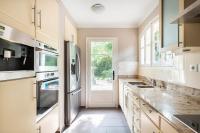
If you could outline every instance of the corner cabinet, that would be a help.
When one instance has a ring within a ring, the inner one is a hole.
[[[0,3],[0,22],[4,24],[8,25],[17,29],[25,33],[31,35],[29,36],[35,37],[35,33],[34,18],[34,14],[35,0],[21,0],[17,1],[9,0],[1,0]]]
[[[28,78],[26,79],[14,80],[10,81],[0,82],[0,103],[1,107],[0,112],[0,133],[37,133],[35,121],[36,119],[36,91],[35,78]]]
[[[57,106],[52,110],[37,123],[37,132],[40,133],[54,133],[58,130],[59,126],[59,113],[58,106]]]
[[[36,19],[36,39],[42,42],[46,43],[51,46],[57,49],[58,48],[59,36],[59,5],[57,1],[55,0],[37,0],[36,3],[36,13],[35,11]]]

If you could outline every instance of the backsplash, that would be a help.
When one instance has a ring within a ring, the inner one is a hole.
[[[144,82],[148,84],[153,84],[151,83],[155,82],[155,85],[158,87],[169,90],[170,92],[170,90],[175,91],[180,94],[185,94],[183,95],[189,96],[199,101],[200,103],[200,89],[198,89],[190,87],[183,86],[171,83],[165,82],[166,81],[156,80],[149,78],[141,76],[138,78],[141,78]]]

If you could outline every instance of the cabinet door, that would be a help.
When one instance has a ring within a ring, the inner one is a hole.
[[[59,126],[59,116],[58,107],[57,107],[54,109],[47,115],[42,119],[40,121],[38,124],[38,129],[39,133],[54,133],[58,130]]]
[[[174,128],[167,122],[163,119],[161,119],[161,129],[162,133],[179,133],[174,129],[176,128]]]
[[[27,78],[29,79],[14,80],[12,81],[0,82],[0,103],[1,107],[0,112],[0,133],[36,133],[36,127],[35,123],[36,119],[36,92],[35,79],[33,78]]]
[[[71,41],[75,43],[76,45],[77,43],[77,29],[76,28],[72,23],[67,17],[66,15],[65,20],[65,40],[67,41]]]
[[[46,43],[51,46],[55,48],[58,48],[59,32],[58,34],[59,28],[58,29],[59,15],[59,5],[56,0],[37,0],[36,5],[36,39],[42,42]]]
[[[141,133],[159,133],[159,129],[156,127],[146,115],[145,113],[141,111]]]
[[[34,8],[35,0],[21,0],[17,1],[9,0],[1,0],[0,3],[0,22],[5,24],[6,25],[13,27],[19,30],[32,36],[33,37],[35,37],[35,27],[33,21],[34,23],[34,9],[31,8]]]
[[[162,0],[162,27],[163,35],[162,37],[163,47],[168,47],[173,45],[174,46],[178,46],[179,41],[178,36],[179,35],[178,30],[178,24],[171,24],[171,21],[178,15],[179,11],[179,0]]]
[[[123,82],[121,81],[119,81],[119,104],[123,112],[123,90],[124,92],[123,87]]]

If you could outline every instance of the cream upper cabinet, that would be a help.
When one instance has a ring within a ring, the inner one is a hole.
[[[77,29],[76,28],[72,23],[66,15],[65,20],[65,40],[67,41],[71,41],[75,43],[76,45],[77,43]]]
[[[13,27],[19,30],[32,36],[33,37],[35,37],[35,33],[34,18],[34,10],[35,0],[17,0],[19,1],[13,0],[0,0],[0,22],[12,27]]]
[[[51,46],[55,48],[58,48],[59,36],[59,5],[56,0],[37,0],[36,3],[36,39],[42,42],[46,43]]]
[[[58,106],[55,108],[50,112],[42,119],[38,122],[37,127],[38,133],[54,133],[58,130],[59,126],[59,113]]]
[[[145,113],[141,111],[141,133],[159,133],[159,130],[151,121],[146,115]]]
[[[29,78],[27,79],[23,79],[10,81],[0,82],[0,103],[1,107],[0,112],[0,133],[36,133],[36,126],[35,122],[36,118],[36,91],[35,78]]]

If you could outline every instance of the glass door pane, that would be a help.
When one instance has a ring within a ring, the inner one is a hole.
[[[113,88],[113,77],[112,70],[113,72],[112,61],[113,49],[112,42],[105,41],[103,42],[92,41],[91,44],[91,68],[90,66],[91,72],[91,90],[99,91],[102,90],[112,90]]]

